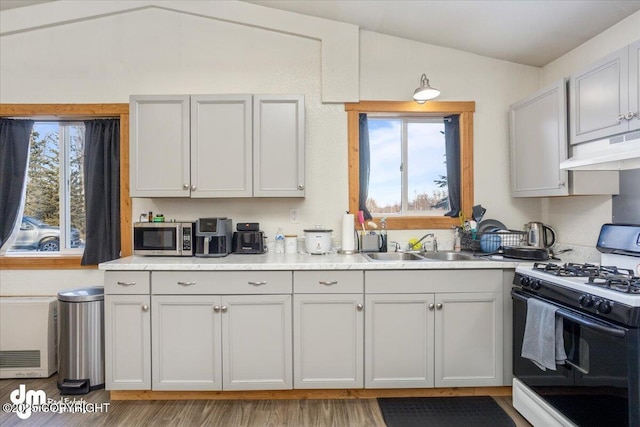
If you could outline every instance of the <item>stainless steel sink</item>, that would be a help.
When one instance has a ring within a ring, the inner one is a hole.
[[[363,253],[364,256],[370,260],[375,261],[426,261],[424,257],[415,253],[401,252],[373,252],[371,253]]]
[[[459,252],[451,251],[440,251],[438,252],[428,252],[420,254],[425,258],[433,260],[452,261],[477,261],[480,259],[472,255]]]

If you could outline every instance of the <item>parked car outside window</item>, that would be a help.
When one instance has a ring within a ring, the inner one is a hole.
[[[54,251],[60,251],[60,231],[58,226],[51,226],[33,217],[27,216],[23,216],[20,228],[16,240],[10,250],[24,250],[45,251],[49,252]],[[80,238],[80,231],[75,228],[71,228],[71,237],[70,248],[82,248],[84,244]]]

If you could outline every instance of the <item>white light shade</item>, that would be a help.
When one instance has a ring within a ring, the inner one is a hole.
[[[435,98],[440,95],[440,91],[430,86],[429,81],[423,73],[420,82],[420,87],[416,89],[414,93],[413,98],[417,103],[422,104],[431,99]]]

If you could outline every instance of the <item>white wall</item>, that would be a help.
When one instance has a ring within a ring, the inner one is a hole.
[[[544,199],[542,220],[553,225],[558,233],[558,239],[564,243],[588,246],[595,246],[600,228],[603,223],[612,222],[612,196],[583,196],[570,198],[562,197]],[[547,85],[563,77],[567,77],[586,68],[592,63],[614,51],[618,50],[635,41],[640,39],[640,11],[629,17],[546,66],[542,70],[542,79],[543,85]]]
[[[39,103],[128,102],[129,94],[210,93],[303,93],[306,98],[307,131],[307,195],[306,199],[224,200],[138,199],[133,200],[133,217],[150,210],[171,217],[190,219],[202,216],[225,215],[237,221],[257,220],[271,237],[280,225],[286,233],[301,233],[304,228],[317,223],[338,231],[340,215],[347,209],[347,147],[346,116],[342,104],[322,104],[321,99],[321,48],[318,40],[166,10],[146,9],[0,36],[0,103]],[[360,31],[360,98],[368,100],[409,100],[423,72],[442,91],[441,100],[475,101],[474,134],[475,201],[488,209],[487,218],[496,218],[513,228],[521,228],[524,222],[541,219],[542,211],[541,199],[512,199],[509,194],[508,137],[507,113],[509,104],[535,91],[541,82],[539,69],[365,31]],[[73,271],[24,271],[0,271],[0,294],[54,293],[59,289],[93,284],[101,272]],[[390,232],[390,240],[406,240],[417,232]],[[288,223],[289,207],[298,209],[300,223]],[[451,231],[442,230],[437,233],[444,245],[450,244]],[[262,7],[250,5],[256,17],[261,15]],[[36,14],[41,10],[38,5],[25,8]]]

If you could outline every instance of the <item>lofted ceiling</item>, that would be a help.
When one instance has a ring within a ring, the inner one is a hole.
[[[640,0],[391,0],[240,0],[252,4],[358,25],[361,29],[459,50],[517,63],[540,67],[546,65],[617,23],[640,10]],[[0,10],[46,2],[51,0],[0,0]]]

